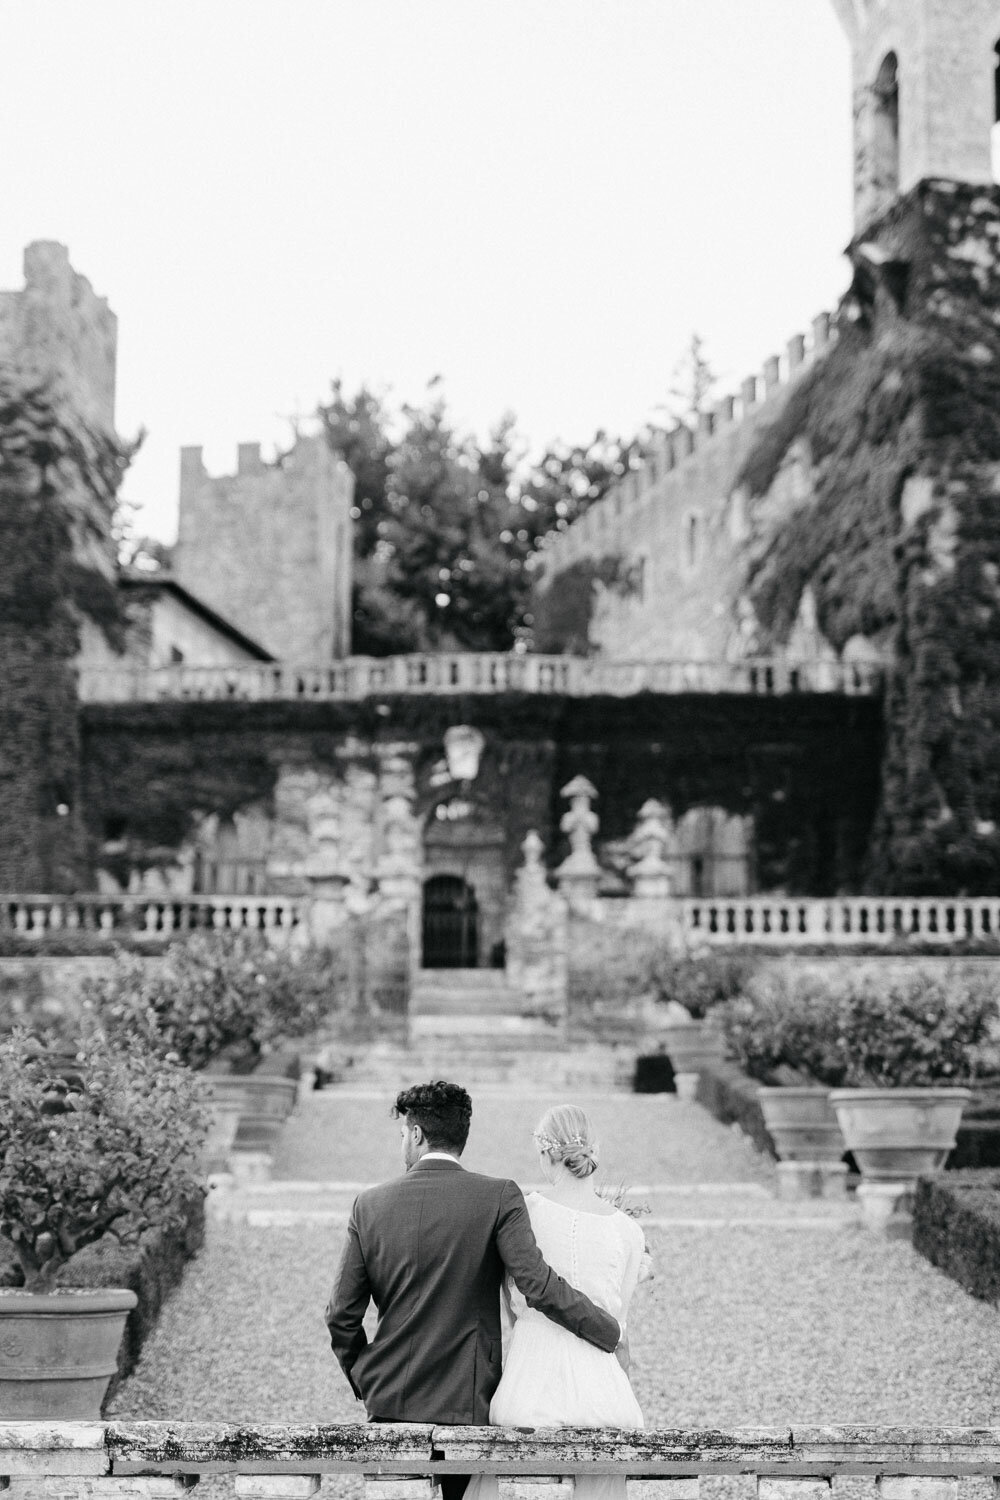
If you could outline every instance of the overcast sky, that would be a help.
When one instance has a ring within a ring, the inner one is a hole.
[[[287,441],[292,415],[311,412],[335,376],[385,387],[395,399],[419,400],[435,375],[461,427],[483,434],[508,409],[530,443],[585,440],[600,426],[628,435],[654,414],[693,329],[729,389],[839,297],[848,280],[842,252],[851,232],[850,59],[829,0],[350,0],[0,0],[0,287],[20,287],[22,250],[31,239],[58,239],[119,316],[118,429],[149,433],[124,487],[148,531],[171,540],[176,524],[178,446],[201,442],[213,473],[232,470],[238,440]]]

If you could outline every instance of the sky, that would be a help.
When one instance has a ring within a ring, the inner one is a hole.
[[[349,392],[365,381],[395,402],[423,400],[434,377],[460,429],[483,437],[508,410],[530,450],[589,439],[598,428],[628,436],[661,413],[684,349],[697,330],[725,393],[837,300],[849,280],[843,251],[851,232],[850,54],[829,0],[170,0],[0,0],[0,288],[22,286],[22,250],[33,239],[57,239],[119,317],[117,428],[127,437],[147,432],[122,491],[138,507],[137,528],[169,542],[175,534],[180,445],[203,444],[210,473],[232,472],[237,442],[260,440],[268,457],[342,377]]]

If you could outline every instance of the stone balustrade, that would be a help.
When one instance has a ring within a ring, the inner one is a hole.
[[[750,897],[660,898],[646,903],[646,925],[674,924],[688,946],[849,947],[903,942],[943,944],[1000,938],[1000,898],[952,898],[849,896],[833,898],[754,896]],[[187,931],[259,931],[278,936],[312,920],[312,898],[244,895],[145,896],[57,895],[0,894],[0,930],[39,940],[62,934],[83,933],[160,937]]]
[[[732,898],[681,899],[677,903],[684,937],[691,946],[708,945],[823,946],[843,947],[904,941],[943,944],[1000,937],[1000,898],[951,898],[856,896],[825,898],[756,896]]]
[[[865,695],[878,691],[882,669],[868,662],[837,663],[820,659],[796,662],[767,658],[750,658],[739,661],[639,661],[510,653],[439,653],[377,658],[354,657],[320,666],[268,663],[227,667],[81,668],[79,676],[80,700],[92,703],[180,701],[359,701],[371,696],[403,694],[488,694],[518,692],[586,697],[602,695],[629,696],[642,692],[673,694],[698,692],[781,695],[807,691]]]
[[[737,1474],[755,1476],[758,1500],[829,1500],[834,1478],[867,1475],[882,1500],[958,1500],[960,1479],[992,1480],[993,1494],[1000,1500],[1000,1428],[853,1426],[625,1431],[614,1429],[511,1429],[394,1424],[279,1426],[157,1422],[0,1422],[0,1490],[10,1484],[12,1494],[84,1500],[181,1495],[204,1475],[233,1474],[236,1495],[261,1500],[308,1500],[327,1474],[363,1476],[366,1500],[437,1500],[442,1473],[483,1473],[500,1475],[500,1500],[572,1500],[574,1474],[615,1474],[656,1481],[665,1500],[697,1500],[701,1475]]]
[[[58,934],[89,933],[110,937],[121,935],[160,937],[174,933],[201,930],[232,931],[289,931],[303,920],[305,902],[293,898],[246,895],[139,896],[131,895],[45,895],[1,894],[0,899],[0,933],[9,932],[40,940]]]

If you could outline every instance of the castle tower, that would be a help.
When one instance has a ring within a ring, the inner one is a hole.
[[[76,410],[91,426],[111,434],[114,428],[117,321],[106,300],[96,295],[88,279],[72,269],[67,248],[56,241],[35,241],[24,252],[24,288],[0,293],[0,362],[27,378],[57,382]]]
[[[259,443],[239,444],[237,474],[213,478],[205,472],[201,447],[182,448],[178,540],[174,555],[174,573],[178,581],[280,660],[317,665],[350,652],[353,476],[345,463],[332,454],[322,436],[299,437],[291,451],[275,464],[262,462]]]
[[[897,199],[925,179],[946,179],[975,184],[992,184],[991,131],[998,118],[997,48],[1000,41],[1000,0],[832,0],[851,44],[854,101],[855,231],[861,232]]]

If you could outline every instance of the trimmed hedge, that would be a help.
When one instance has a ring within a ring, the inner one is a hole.
[[[185,1225],[181,1231],[148,1230],[136,1245],[121,1245],[109,1236],[84,1249],[66,1263],[57,1276],[57,1286],[126,1288],[135,1292],[138,1301],[128,1318],[117,1358],[118,1370],[112,1378],[105,1402],[109,1401],[122,1380],[136,1367],[144,1343],[154,1329],[166,1299],[181,1280],[186,1262],[196,1254],[204,1242],[205,1214],[204,1198],[200,1193],[185,1204]],[[22,1277],[11,1247],[0,1239],[0,1286],[19,1286]]]
[[[1000,1170],[977,1171],[967,1170],[918,1180],[913,1213],[913,1243],[916,1250],[973,1296],[1000,1306]]]
[[[723,1124],[736,1124],[752,1140],[759,1150],[777,1159],[778,1154],[773,1141],[765,1125],[763,1114],[758,1098],[759,1084],[728,1062],[700,1070],[696,1100]]]

